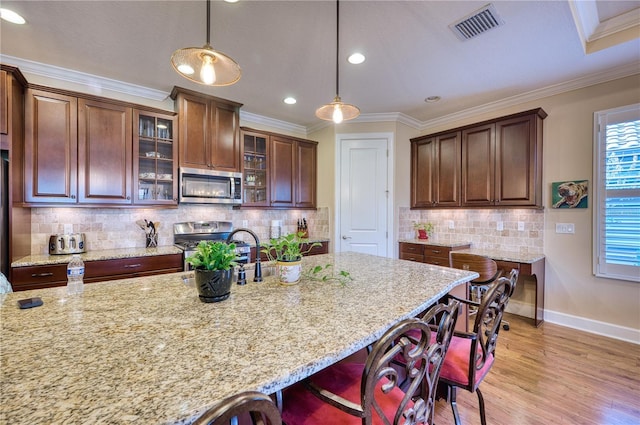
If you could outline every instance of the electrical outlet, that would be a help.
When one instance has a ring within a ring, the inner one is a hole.
[[[505,228],[503,226],[503,222],[502,221],[498,221],[497,223],[497,227],[495,228],[499,231],[501,231]]]
[[[248,220],[242,220],[242,226],[243,228],[247,228],[248,226]]]
[[[524,222],[520,221],[518,223],[518,231],[524,231],[525,229],[525,227]]]
[[[574,234],[575,232],[575,227],[574,223],[556,223],[556,233],[563,234]]]
[[[455,227],[454,221],[452,220],[448,220],[448,228],[450,229],[454,229]]]

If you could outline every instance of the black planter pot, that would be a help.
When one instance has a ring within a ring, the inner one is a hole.
[[[195,280],[200,300],[205,303],[218,302],[227,299],[230,295],[230,290],[233,278],[233,269],[225,270],[201,270],[195,269]]]

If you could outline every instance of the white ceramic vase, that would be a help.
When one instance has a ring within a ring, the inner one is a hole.
[[[280,261],[277,262],[277,272],[280,283],[284,285],[290,285],[297,284],[300,279],[302,271],[302,264],[301,260],[288,262]]]

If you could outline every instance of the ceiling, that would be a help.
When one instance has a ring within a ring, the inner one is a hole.
[[[358,105],[364,118],[393,114],[422,123],[510,98],[525,96],[551,87],[570,86],[572,82],[640,74],[640,9],[638,1],[493,1],[493,5],[505,24],[469,40],[460,41],[448,26],[486,5],[489,1],[341,1],[340,6],[340,94],[344,102]],[[0,61],[19,66],[28,77],[29,73],[87,81],[92,85],[127,83],[151,90],[140,90],[142,96],[165,98],[175,85],[243,103],[244,112],[308,128],[320,124],[313,111],[335,97],[335,1],[260,1],[240,0],[236,3],[212,1],[211,45],[238,61],[244,74],[238,83],[227,87],[207,87],[185,80],[174,71],[169,61],[172,51],[182,47],[201,47],[206,41],[206,1],[2,1],[1,6],[19,12],[28,22],[21,26],[2,21],[0,29]],[[361,65],[350,65],[345,58],[357,49],[367,57]],[[282,100],[289,95],[298,99],[295,105],[285,105]],[[425,103],[427,96],[441,96],[439,103]],[[87,76],[62,70],[55,67],[91,74]],[[125,91],[140,87],[128,86]]]

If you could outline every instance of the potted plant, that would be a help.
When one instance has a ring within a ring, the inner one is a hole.
[[[218,241],[201,241],[197,246],[194,254],[186,258],[186,261],[195,268],[195,280],[199,295],[200,300],[206,303],[222,301],[226,299],[230,296],[230,291],[233,278],[233,269],[237,255],[235,251],[236,246],[233,243],[229,244]]]
[[[303,232],[297,232],[271,239],[266,243],[262,244],[261,252],[265,254],[270,261],[275,263],[280,283],[289,285],[295,284],[300,280],[302,269],[301,260],[303,255],[311,251],[311,249],[317,246],[322,246],[317,242],[309,244],[305,249],[303,245],[308,242],[302,238]]]
[[[416,230],[418,234],[418,239],[428,239],[428,238],[431,234],[433,230],[433,224],[429,222],[425,223],[419,222],[414,222],[413,226]]]

